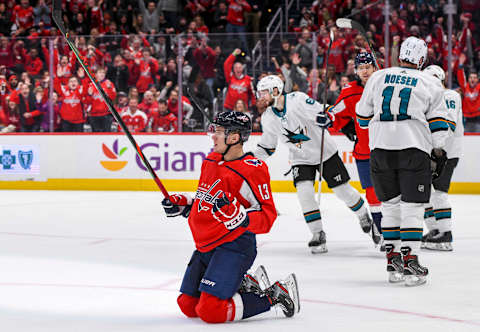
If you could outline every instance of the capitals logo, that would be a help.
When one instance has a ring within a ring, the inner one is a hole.
[[[262,166],[263,164],[263,162],[257,159],[247,159],[243,161],[245,162],[243,163],[246,163],[247,165],[256,166],[254,167]]]
[[[214,202],[218,198],[223,194],[223,190],[218,190],[212,195],[214,188],[222,181],[218,178],[212,185],[208,185],[205,183],[201,183],[199,186],[194,199],[198,200],[198,212],[203,211],[208,211],[209,206],[213,206]]]

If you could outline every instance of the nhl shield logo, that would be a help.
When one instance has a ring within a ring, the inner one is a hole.
[[[28,151],[20,151],[19,149],[18,155],[18,159],[21,167],[26,170],[29,169],[30,169],[33,159],[33,154],[32,150]]]

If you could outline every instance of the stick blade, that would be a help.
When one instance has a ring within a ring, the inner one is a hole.
[[[55,23],[62,32],[65,32],[65,26],[63,20],[61,2],[61,0],[55,0],[53,1],[52,10],[52,18]]]
[[[352,20],[347,18],[338,18],[336,21],[336,23],[337,27],[342,28],[348,28],[352,29]]]

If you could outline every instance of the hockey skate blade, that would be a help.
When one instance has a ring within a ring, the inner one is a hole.
[[[269,287],[271,286],[271,284],[268,275],[264,266],[263,265],[259,265],[261,266],[258,266],[254,274],[259,283],[262,290],[264,290]]]
[[[391,283],[399,283],[405,281],[405,277],[404,277],[403,273],[401,273],[396,271],[394,272],[389,272],[389,276],[388,281]]]
[[[327,253],[328,251],[326,244],[322,244],[322,245],[311,247],[311,253],[314,254],[320,254]]]
[[[290,297],[294,303],[294,312],[297,313],[300,311],[300,301],[299,296],[298,285],[296,277],[294,273],[292,273],[286,278],[284,282],[287,288]]]
[[[407,275],[406,277],[405,275],[405,286],[410,287],[420,286],[421,285],[426,283],[426,276]]]
[[[453,251],[453,248],[451,243],[434,243],[426,242],[425,245],[425,249],[437,251]]]

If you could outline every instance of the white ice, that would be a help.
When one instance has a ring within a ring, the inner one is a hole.
[[[310,255],[306,245],[310,237],[294,194],[275,194],[275,200],[280,214],[270,234],[258,236],[258,256],[254,265],[265,264],[272,280],[282,278],[292,271],[296,273],[300,287],[301,312],[290,320],[272,312],[242,322],[209,326],[198,319],[187,319],[179,310],[176,303],[181,278],[194,246],[187,224],[183,219],[165,220],[160,203],[161,194],[153,192],[0,191],[0,331],[11,332],[62,331],[115,332],[176,331],[272,331],[480,331],[480,196],[455,195],[451,197],[454,214],[454,252],[421,251],[420,262],[430,269],[428,284],[413,288],[388,283],[384,255],[374,248],[369,237],[362,232],[354,216],[334,195],[322,195],[323,216],[329,253],[321,255]]]

